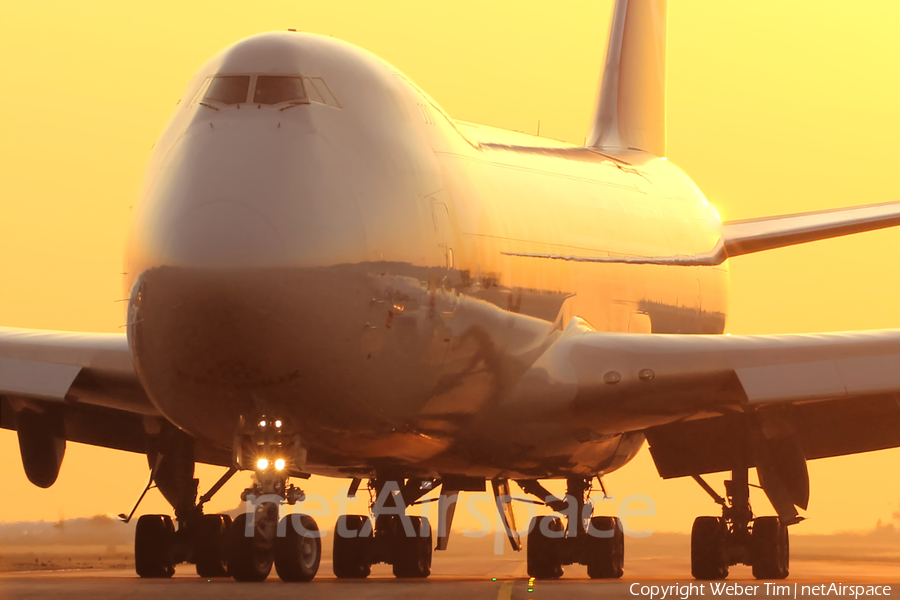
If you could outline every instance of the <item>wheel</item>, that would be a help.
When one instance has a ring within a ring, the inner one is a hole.
[[[205,578],[222,577],[228,576],[227,561],[227,551],[226,547],[227,537],[232,521],[230,515],[203,515],[197,525],[195,556],[196,570],[198,575]]]
[[[541,516],[533,519],[527,538],[527,571],[529,576],[541,579],[558,579],[563,573],[561,551],[565,533],[561,519],[553,516]]]
[[[135,532],[135,566],[138,576],[142,578],[164,578],[173,577],[175,570],[172,555],[172,545],[174,534],[174,526],[171,518],[167,515],[143,515],[138,520]]]
[[[727,578],[729,567],[727,549],[727,526],[723,518],[713,517],[699,517],[694,520],[691,536],[691,569],[693,578],[711,580]]]
[[[620,519],[613,517],[596,516],[591,518],[585,546],[587,553],[586,562],[588,574],[592,579],[614,579],[621,578],[624,573],[624,534]]]
[[[393,516],[393,533],[391,541],[394,549],[393,555],[394,561],[392,566],[393,574],[399,578],[426,578],[431,574],[432,552],[432,537],[430,524],[428,519],[424,517],[411,516],[407,517],[412,523],[415,535],[410,537],[403,526],[403,519],[399,516]]]
[[[258,582],[266,579],[271,570],[273,562],[273,553],[262,545],[258,535],[249,537],[244,534],[248,515],[242,512],[234,521],[228,532],[227,555],[228,572],[236,581],[247,582]]]
[[[171,551],[174,534],[174,526],[171,518],[167,515],[143,515],[138,520],[135,532],[135,565],[138,576],[142,578],[164,578],[173,577],[175,570]]]
[[[318,528],[314,519],[308,515],[292,514],[284,517],[279,527],[279,531],[284,528],[284,537],[276,537],[274,552],[274,561],[276,572],[283,581],[290,582],[308,582],[314,578],[318,570],[321,557],[321,540]]]
[[[337,578],[367,578],[371,571],[368,548],[373,541],[371,523],[368,517],[361,515],[346,515],[338,518],[335,528],[333,544],[333,572]],[[348,531],[353,537],[342,536],[341,531]]]
[[[777,516],[759,517],[754,520],[751,538],[751,559],[753,576],[757,579],[785,579],[789,573],[789,539],[787,527],[782,524]]]

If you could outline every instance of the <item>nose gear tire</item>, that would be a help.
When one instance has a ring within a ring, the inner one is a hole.
[[[247,582],[255,582],[264,581],[270,573],[273,563],[273,555],[272,551],[262,546],[257,535],[249,537],[245,535],[247,513],[242,513],[236,518],[229,531],[227,549],[228,569],[230,574],[236,581]]]
[[[307,515],[293,514],[283,518],[278,531],[284,530],[284,537],[278,536],[275,541],[274,556],[275,571],[284,582],[310,582],[315,576],[319,567],[321,556],[321,540],[318,528],[313,518]]]

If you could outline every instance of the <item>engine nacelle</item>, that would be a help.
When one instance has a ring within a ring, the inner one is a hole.
[[[48,489],[56,481],[65,454],[66,442],[63,417],[55,411],[37,410],[26,408],[16,413],[16,428],[23,467],[28,478],[35,486]]]

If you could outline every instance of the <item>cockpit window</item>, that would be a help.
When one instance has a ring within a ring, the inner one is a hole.
[[[207,92],[203,99],[217,102],[228,105],[235,104],[246,103],[251,76],[247,75],[225,75],[223,76],[217,76],[212,79]]]
[[[301,76],[265,76],[261,75],[257,77],[253,103],[270,105],[290,101],[302,102],[307,100]]]

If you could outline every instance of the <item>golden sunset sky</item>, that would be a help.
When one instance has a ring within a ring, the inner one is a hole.
[[[159,1],[149,3],[82,0],[78,2],[2,2],[0,14],[0,325],[82,331],[120,332],[124,322],[120,270],[129,214],[150,149],[193,72],[217,50],[253,33],[291,28],[339,37],[379,55],[402,70],[456,118],[534,133],[540,120],[541,135],[581,144],[588,131],[611,17],[612,1],[301,2]],[[879,0],[856,3],[834,0],[671,0],[668,12],[668,157],[691,175],[726,220],[900,199],[900,2]],[[900,229],[892,229],[732,259],[731,313],[726,330],[735,335],[900,327]],[[48,491],[32,487],[23,475],[14,432],[0,431],[0,521],[70,518],[127,511],[145,484],[148,470],[143,456],[70,444],[58,483]],[[877,521],[890,522],[900,503],[900,449],[809,463],[812,497],[806,521],[794,533],[822,533],[872,529]],[[638,492],[654,498],[658,514],[647,521],[655,530],[688,531],[695,515],[716,513],[716,507],[692,480],[661,481],[645,450],[633,463],[608,478],[609,490],[620,498]],[[237,478],[217,495],[210,509],[233,508],[248,477]],[[311,492],[331,494],[346,482],[315,477],[304,486]],[[153,491],[140,512],[170,512],[161,497]],[[200,467],[201,489],[207,488],[224,468]],[[758,514],[772,512],[762,497],[753,496]]]

